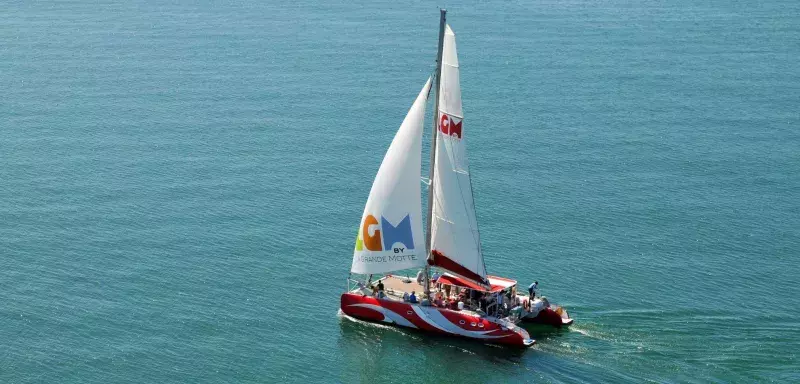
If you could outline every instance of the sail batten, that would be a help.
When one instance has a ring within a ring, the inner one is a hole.
[[[422,227],[423,219],[421,205],[421,158],[422,136],[425,107],[431,84],[430,77],[410,109],[388,149],[373,183],[362,217],[357,234],[351,272],[363,274],[383,273],[426,265],[425,244]]]
[[[438,92],[438,108],[435,128],[437,137],[435,146],[436,160],[433,182],[434,195],[432,212],[431,259],[432,264],[482,284],[487,284],[485,263],[483,259],[467,158],[464,133],[464,117],[462,109],[458,59],[454,32],[447,25],[443,42],[442,66]]]

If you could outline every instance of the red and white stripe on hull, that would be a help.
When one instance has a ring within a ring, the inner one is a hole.
[[[512,324],[501,324],[496,320],[476,316],[463,312],[447,309],[382,299],[351,293],[344,293],[341,297],[341,309],[345,314],[359,319],[396,325],[439,334],[463,337],[480,340],[487,343],[526,347],[532,345],[534,341],[525,330]]]

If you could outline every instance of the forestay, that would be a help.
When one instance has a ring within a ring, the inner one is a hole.
[[[459,69],[454,32],[447,25],[444,38],[439,96],[439,108],[437,122],[437,133],[435,169],[433,182],[434,192],[431,245],[432,253],[431,260],[433,264],[481,283],[487,284],[485,267],[483,258],[474,205],[466,151],[459,77]]]
[[[393,140],[385,156],[373,183],[362,217],[357,236],[351,272],[364,274],[383,273],[409,268],[423,266],[426,262],[424,238],[422,229],[421,190],[421,156],[422,136],[425,107],[431,83],[429,78],[405,118]]]

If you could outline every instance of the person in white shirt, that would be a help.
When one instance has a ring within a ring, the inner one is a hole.
[[[432,276],[431,280],[434,284],[435,282],[435,287],[438,289],[440,289],[441,284],[436,283],[437,281],[441,276],[439,272],[437,270]]]
[[[530,298],[532,301],[535,297],[536,291],[538,288],[538,281],[534,281],[528,288]]]
[[[424,280],[424,270],[420,270],[417,275],[416,278],[417,283],[419,284],[423,284]]]

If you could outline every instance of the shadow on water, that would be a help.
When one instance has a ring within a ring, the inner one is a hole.
[[[522,349],[486,344],[467,339],[434,335],[410,329],[362,321],[339,313],[340,336],[338,341],[340,354],[338,358],[341,369],[340,379],[344,382],[366,382],[366,378],[373,382],[388,378],[395,381],[401,376],[405,377],[404,382],[457,382],[461,383],[506,382],[531,382],[559,380],[578,381],[589,371],[600,376],[600,381],[613,381],[624,377],[605,371],[581,358],[583,347],[574,345],[576,336],[580,339],[580,333],[573,333],[569,327],[558,328],[532,324],[524,324],[538,343],[532,348]]]
[[[523,322],[519,325],[523,328],[529,333],[532,338],[538,341],[542,339],[557,336],[565,335],[570,332],[569,327],[564,327],[558,328],[553,326],[540,324],[528,323]]]

